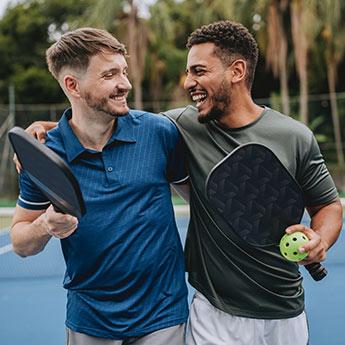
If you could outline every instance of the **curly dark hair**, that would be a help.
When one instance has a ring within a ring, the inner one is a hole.
[[[211,42],[215,44],[216,47],[214,51],[215,55],[218,56],[225,66],[229,66],[236,58],[243,58],[247,63],[247,68],[246,83],[249,90],[250,90],[254,79],[255,70],[258,58],[258,48],[257,43],[249,31],[242,24],[230,21],[221,21],[202,26],[193,32],[188,38],[187,47],[189,49],[194,45]]]

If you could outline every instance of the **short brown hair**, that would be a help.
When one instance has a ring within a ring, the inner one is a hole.
[[[68,32],[65,34],[46,51],[46,58],[49,70],[54,77],[58,80],[59,74],[64,67],[69,67],[83,70],[87,69],[91,57],[100,53],[107,52],[112,52],[124,55],[124,57],[127,53],[124,45],[120,43],[117,39],[108,32],[104,30],[93,28],[81,28]]]
[[[254,38],[247,29],[242,24],[230,21],[221,21],[202,26],[196,30],[188,37],[187,48],[190,49],[193,45],[210,42],[215,44],[216,47],[214,53],[222,61],[224,65],[228,66],[237,58],[243,58],[247,63],[247,67],[246,84],[250,91],[254,78],[255,70],[258,58],[258,47]]]

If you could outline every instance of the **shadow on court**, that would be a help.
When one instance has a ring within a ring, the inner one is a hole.
[[[62,286],[64,267],[59,241],[50,242],[45,251],[34,257],[22,259],[11,252],[0,255],[0,345],[63,345],[65,340],[64,320],[65,316],[66,294]],[[345,315],[345,237],[343,233],[338,241],[329,253],[328,259],[325,265],[330,273],[324,281],[316,283],[311,279],[304,269],[301,269],[305,278],[304,283],[306,294],[307,313],[310,325],[310,345],[344,345],[345,329],[344,325]],[[178,217],[177,222],[183,242],[184,241],[188,220],[188,216]],[[190,287],[189,301],[194,293]]]

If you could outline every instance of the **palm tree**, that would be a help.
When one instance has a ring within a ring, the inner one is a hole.
[[[237,6],[239,2],[245,2],[243,1],[235,0],[231,1],[215,0],[204,0],[201,4],[196,1],[189,1],[185,1],[187,7],[191,8],[192,17],[193,29],[194,29],[202,25],[211,23],[211,22],[224,19],[239,20],[236,11],[238,8]]]
[[[308,115],[308,54],[310,50],[312,42],[313,42],[320,29],[319,21],[317,19],[316,8],[317,2],[313,0],[292,0],[290,8],[291,10],[291,19],[292,37],[294,48],[294,52],[296,63],[296,67],[300,82],[300,106],[299,110],[301,121],[308,125],[309,120]]]
[[[147,33],[148,29],[145,20],[139,17],[138,12],[138,8],[134,0],[97,0],[94,5],[90,7],[90,11],[87,15],[87,22],[92,25],[96,25],[117,33],[116,36],[126,43],[127,48],[129,55],[128,61],[130,78],[133,84],[134,98],[135,109],[142,109],[142,83],[144,74],[145,62],[145,56],[147,48]]]
[[[157,0],[155,4],[150,7],[151,16],[149,20],[150,31],[149,32],[149,44],[148,55],[150,63],[147,67],[147,75],[149,82],[150,88],[149,92],[153,100],[153,111],[161,111],[159,103],[162,99],[167,100],[163,95],[169,95],[169,100],[174,104],[166,104],[166,106],[176,106],[176,103],[184,102],[188,101],[188,97],[186,97],[182,87],[185,75],[186,51],[186,41],[189,34],[196,28],[214,21],[224,19],[230,19],[235,20],[235,16],[233,11],[236,1],[228,2],[221,0],[193,0],[175,1]]]
[[[337,156],[338,163],[344,166],[344,156],[342,144],[339,116],[335,91],[336,89],[337,71],[339,64],[344,56],[345,50],[345,29],[343,24],[345,19],[345,3],[341,0],[324,0],[319,4],[320,16],[323,20],[324,26],[321,35],[325,43],[325,57],[327,65],[327,75],[332,117]]]
[[[265,51],[265,55],[267,67],[271,68],[274,76],[279,78],[280,85],[282,109],[284,114],[289,115],[290,113],[289,91],[288,86],[288,68],[287,64],[288,52],[288,41],[286,32],[284,26],[284,16],[287,12],[289,1],[287,0],[265,0],[257,2],[257,8],[259,13],[266,13],[266,30],[264,36],[261,36],[258,41]]]
[[[148,51],[148,59],[150,62],[147,66],[147,76],[149,84],[149,94],[152,101],[151,107],[154,112],[159,112],[166,109],[161,108],[162,101],[167,101],[165,94],[171,96],[178,83],[178,79],[183,75],[185,61],[184,58],[179,61],[175,58],[179,53],[182,55],[185,49],[182,44],[181,50],[174,42],[178,33],[182,26],[180,22],[172,19],[172,13],[174,13],[176,8],[174,3],[169,3],[166,1],[158,0],[150,9],[149,28],[150,26],[148,42],[149,46]],[[179,70],[174,73],[169,73],[171,69],[176,69],[174,66],[178,65]],[[168,80],[167,75],[176,77]]]
[[[128,5],[129,7],[127,19],[127,27],[128,29],[126,39],[127,44],[128,48],[129,58],[129,66],[130,76],[133,83],[134,95],[134,103],[136,109],[143,109],[142,96],[142,83],[144,75],[145,61],[145,56],[147,48],[147,27],[142,19],[138,15],[138,9],[133,0],[128,0]]]

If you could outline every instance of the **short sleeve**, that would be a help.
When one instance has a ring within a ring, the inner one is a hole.
[[[321,153],[315,137],[312,134],[309,148],[305,153],[301,166],[301,172],[299,182],[302,188],[304,194],[306,206],[311,206],[325,204],[330,202],[338,196],[336,188],[332,178],[327,168],[323,157]]]
[[[32,181],[26,172],[22,171],[19,176],[19,183],[20,191],[19,196],[17,202],[18,205],[24,208],[32,210],[43,210],[49,207],[50,202],[40,191]]]
[[[177,184],[181,184],[186,182],[188,178],[188,174],[186,162],[186,158],[187,152],[186,147],[184,141],[175,124],[170,120],[168,146],[169,144],[169,151],[167,169],[167,175],[169,182]]]

